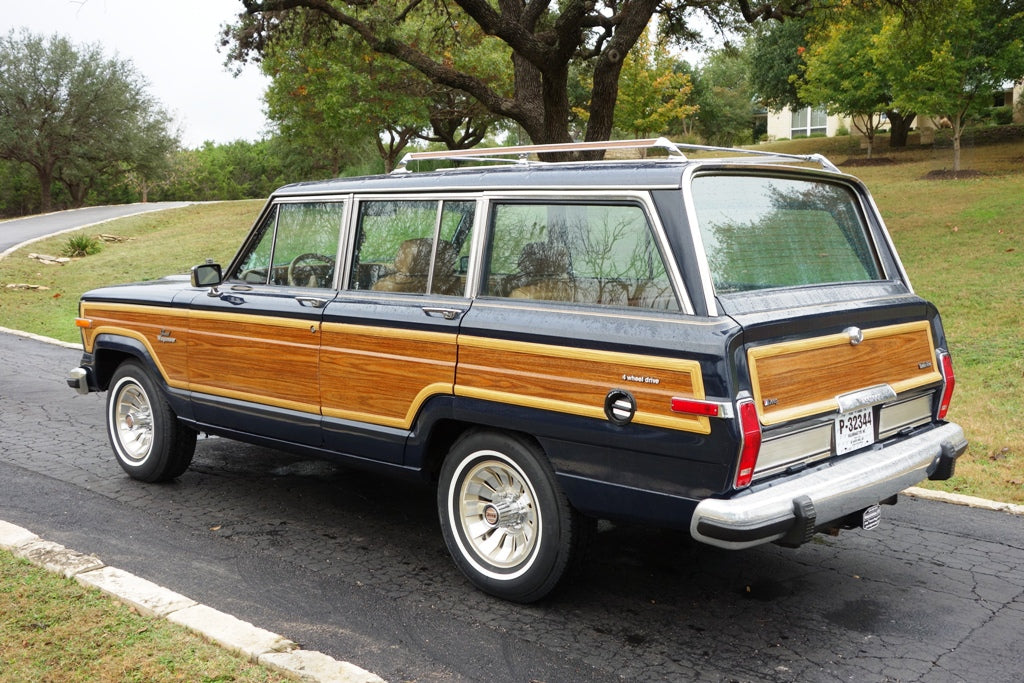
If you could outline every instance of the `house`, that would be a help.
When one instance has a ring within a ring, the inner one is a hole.
[[[779,111],[767,113],[767,131],[768,139],[789,139],[819,135],[830,137],[835,136],[841,130],[856,134],[856,130],[849,117],[828,114],[823,107],[806,107],[801,109],[793,110],[786,108]],[[994,103],[997,107],[1014,105],[1013,122],[1024,125],[1024,80],[1015,84],[1010,83],[1005,86],[1002,93],[997,93]],[[930,121],[922,120],[917,124],[923,128],[934,127]],[[888,125],[883,121],[881,129],[886,130]]]

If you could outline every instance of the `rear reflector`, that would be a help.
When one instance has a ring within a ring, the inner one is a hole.
[[[675,412],[691,414],[710,417],[718,417],[720,414],[720,406],[715,403],[693,399],[671,398],[671,410]]]
[[[742,436],[739,463],[736,478],[736,488],[742,488],[748,486],[752,481],[761,445],[762,434],[755,404],[752,399],[743,399],[737,404]]]
[[[943,386],[941,398],[937,412],[937,419],[944,419],[948,412],[950,405],[951,399],[955,386],[955,377],[950,354],[945,351],[941,350],[937,352],[939,364],[943,377]]]

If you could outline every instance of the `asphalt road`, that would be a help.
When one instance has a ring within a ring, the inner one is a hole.
[[[476,592],[457,572],[446,553],[437,523],[432,490],[220,439],[201,439],[192,468],[179,481],[164,485],[143,485],[124,476],[105,442],[102,395],[79,396],[64,385],[63,374],[79,360],[77,351],[0,333],[0,518],[179,592],[341,660],[348,660],[391,681],[704,681],[830,681],[1015,682],[1024,680],[1024,525],[1022,518],[910,498],[884,511],[883,523],[873,532],[852,531],[793,550],[771,546],[734,553],[694,544],[682,533],[603,524],[587,572],[546,602],[530,606],[511,605]]]
[[[190,202],[158,202],[84,208],[4,221],[0,221],[0,255],[12,248],[25,242],[65,231],[72,230],[118,218],[153,211],[188,206]]]

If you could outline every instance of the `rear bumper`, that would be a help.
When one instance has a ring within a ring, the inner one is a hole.
[[[947,423],[928,431],[883,447],[856,455],[833,465],[796,475],[764,489],[742,493],[732,499],[707,499],[698,504],[691,521],[691,534],[696,540],[728,549],[740,549],[774,541],[797,545],[810,539],[816,529],[892,497],[899,492],[928,478],[947,478],[952,474],[954,461],[966,450],[967,443],[962,429],[957,424]]]

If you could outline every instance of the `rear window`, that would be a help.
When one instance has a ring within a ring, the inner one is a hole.
[[[698,176],[692,183],[693,203],[716,290],[720,294],[761,289],[884,279],[870,242],[856,196],[847,186],[823,181],[774,177],[724,176]]]

